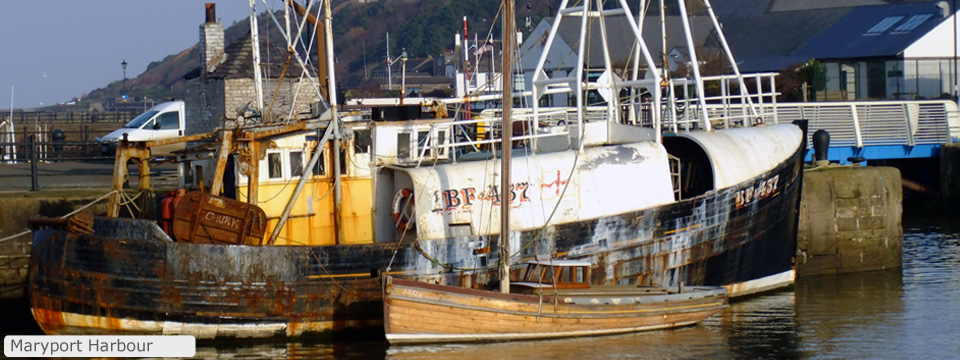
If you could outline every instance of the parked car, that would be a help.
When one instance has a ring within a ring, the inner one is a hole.
[[[123,127],[113,131],[98,139],[100,143],[99,148],[104,157],[115,153],[117,142],[126,135],[129,141],[153,141],[174,138],[183,135],[185,122],[184,111],[185,106],[183,101],[172,101],[159,104],[134,118]],[[167,146],[151,148],[151,156],[157,156],[170,155],[172,152],[183,148],[185,144],[176,144]]]

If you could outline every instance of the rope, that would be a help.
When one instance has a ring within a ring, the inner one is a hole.
[[[323,264],[316,255],[311,246],[310,248],[310,252],[313,257],[324,272],[324,273],[328,275],[332,275],[328,271]],[[352,293],[353,291],[348,290],[331,276],[330,278],[331,282],[332,282],[342,290],[347,293]]]
[[[27,234],[31,232],[30,228],[25,230],[19,233],[0,239],[0,243],[11,240],[18,237]]]
[[[73,215],[93,205],[114,194],[117,190],[112,190],[104,195],[77,209],[71,212],[59,217],[62,218],[66,218]],[[33,230],[25,229],[19,233],[2,238],[0,238],[0,243],[8,241],[30,233]]]

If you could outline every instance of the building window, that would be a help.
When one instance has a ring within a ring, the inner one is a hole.
[[[290,177],[298,177],[302,176],[303,172],[303,151],[289,151]]]
[[[885,32],[895,24],[904,18],[904,16],[890,16],[885,18],[864,33],[864,35],[879,35]]]
[[[922,14],[920,15],[915,15],[899,26],[893,30],[893,33],[904,33],[909,32],[915,29],[934,15],[930,14]]]
[[[282,166],[282,160],[280,152],[273,152],[268,154],[267,164],[268,168],[268,179],[283,179]]]

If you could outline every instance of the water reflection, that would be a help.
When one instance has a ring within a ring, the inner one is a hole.
[[[391,347],[387,352],[389,359],[490,359],[493,355],[498,359],[570,359],[615,358],[674,359],[694,359],[728,357],[723,345],[726,341],[726,335],[714,326],[693,326],[680,329],[601,337],[518,342],[494,344]]]
[[[813,358],[826,354],[833,358],[884,358],[889,352],[890,339],[899,331],[904,309],[902,273],[897,270],[837,275],[810,276],[798,279],[796,286],[796,320],[799,325],[798,334],[803,340],[803,350],[806,355]]]
[[[345,340],[334,341],[328,340],[310,342],[280,343],[265,342],[253,344],[214,342],[215,343],[205,342],[198,343],[195,359],[313,359],[333,359],[384,358],[387,344],[380,340],[363,340],[359,341]]]
[[[734,302],[728,310],[722,313],[720,318],[714,318],[715,323],[705,323],[704,326],[716,326],[718,331],[727,335],[727,343],[717,345],[722,346],[727,354],[723,358],[774,358],[791,359],[800,357],[799,345],[801,341],[798,335],[798,324],[795,317],[796,299],[793,291],[786,291]]]

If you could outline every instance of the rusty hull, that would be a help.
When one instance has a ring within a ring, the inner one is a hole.
[[[55,229],[36,230],[28,282],[34,316],[47,334],[140,333],[163,334],[192,334],[202,338],[292,336],[343,330],[381,327],[383,316],[380,272],[435,283],[487,288],[495,285],[497,256],[496,238],[482,236],[360,245],[300,246],[260,246],[182,243],[173,241],[152,222],[112,218],[95,218],[93,235],[81,235]],[[514,261],[533,258],[539,253],[551,253],[563,258],[587,260],[597,265],[591,270],[593,284],[690,285],[732,285],[791,271],[796,245],[802,152],[799,148],[792,158],[771,171],[733,187],[661,207],[573,223],[558,224],[547,228],[534,246],[526,246]],[[736,196],[773,176],[780,180],[775,193],[746,203]],[[511,236],[523,244],[534,241],[538,228]]]

